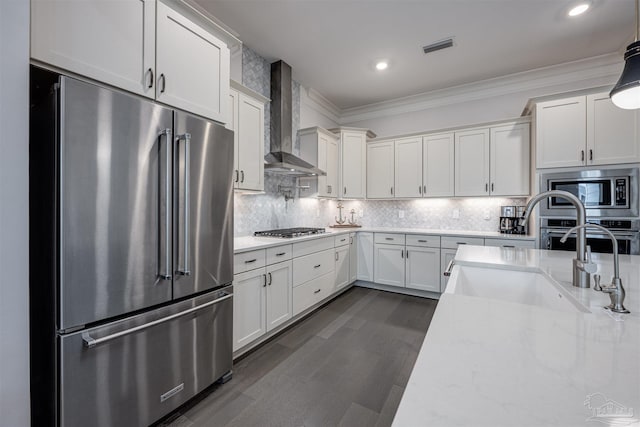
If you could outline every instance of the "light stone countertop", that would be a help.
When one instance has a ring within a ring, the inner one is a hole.
[[[327,227],[325,233],[291,238],[260,237],[248,236],[238,237],[234,238],[234,253],[239,253],[294,243],[353,232],[367,232],[390,233],[415,234],[427,235],[456,236],[524,240],[535,240],[535,236],[529,235],[517,235],[503,234],[498,232],[486,231],[457,230],[437,229],[397,228],[373,227],[334,228]]]
[[[555,426],[640,425],[640,256],[620,256],[621,275],[627,294],[625,305],[632,314],[615,314],[603,309],[610,302],[609,295],[590,289],[575,288],[570,284],[573,252],[470,246],[459,248],[455,263],[459,265],[546,273],[591,312],[568,312],[486,298],[447,293],[442,294],[394,420],[393,426]],[[612,276],[612,254],[592,254],[604,283],[609,283]],[[609,406],[632,412],[630,418],[615,418],[605,412],[596,420],[591,418],[595,409],[608,402]]]

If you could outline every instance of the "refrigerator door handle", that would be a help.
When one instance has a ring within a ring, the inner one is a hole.
[[[185,150],[184,167],[184,196],[183,235],[184,233],[183,240],[184,245],[183,252],[183,268],[178,267],[177,274],[188,276],[191,274],[190,269],[189,250],[190,238],[189,229],[190,201],[190,184],[189,180],[190,174],[190,151],[191,133],[185,133],[178,136],[178,142],[184,141]]]
[[[222,292],[224,295],[218,298],[208,302],[174,314],[156,320],[151,322],[109,335],[99,338],[94,338],[90,336],[89,332],[83,332],[82,337],[85,348],[93,348],[99,345],[130,334],[144,330],[149,328],[175,319],[200,310],[226,300],[233,297],[233,293]]]
[[[172,130],[167,128],[161,132],[160,137],[164,136],[166,141],[165,148],[165,163],[164,198],[165,196],[164,211],[165,218],[164,225],[164,245],[160,244],[161,250],[165,252],[161,257],[164,262],[164,266],[161,267],[160,278],[167,280],[171,280],[171,251],[169,250],[171,243],[171,205],[170,201],[171,187],[171,179],[170,175],[171,167],[171,149],[170,142],[172,139]]]

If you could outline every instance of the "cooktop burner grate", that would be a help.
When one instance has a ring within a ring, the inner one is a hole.
[[[270,237],[289,238],[308,235],[325,233],[325,228],[314,228],[298,227],[296,228],[281,229],[262,231],[254,232],[254,236],[265,237]]]

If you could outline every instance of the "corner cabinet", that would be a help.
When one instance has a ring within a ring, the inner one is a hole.
[[[571,97],[535,103],[536,145],[536,168],[543,168],[619,164],[640,162],[640,112],[636,110],[624,110],[617,107],[612,103],[607,92]]]
[[[228,102],[231,113],[227,128],[234,131],[234,188],[239,190],[256,191],[264,191],[264,105],[269,99],[231,80],[231,87],[228,97]]]
[[[339,151],[338,199],[364,199],[366,196],[366,182],[367,176],[366,153],[366,148],[367,138],[376,138],[375,134],[367,129],[344,127],[329,130],[338,135]]]
[[[31,59],[108,84],[223,123],[228,120],[227,101],[229,87],[230,55],[227,44],[179,12],[159,1],[148,0],[113,1],[107,0],[33,0],[31,4]]]

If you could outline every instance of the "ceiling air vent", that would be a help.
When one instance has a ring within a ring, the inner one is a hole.
[[[427,45],[423,47],[423,52],[426,54],[440,50],[448,48],[453,46],[453,38],[448,38],[443,40]]]

